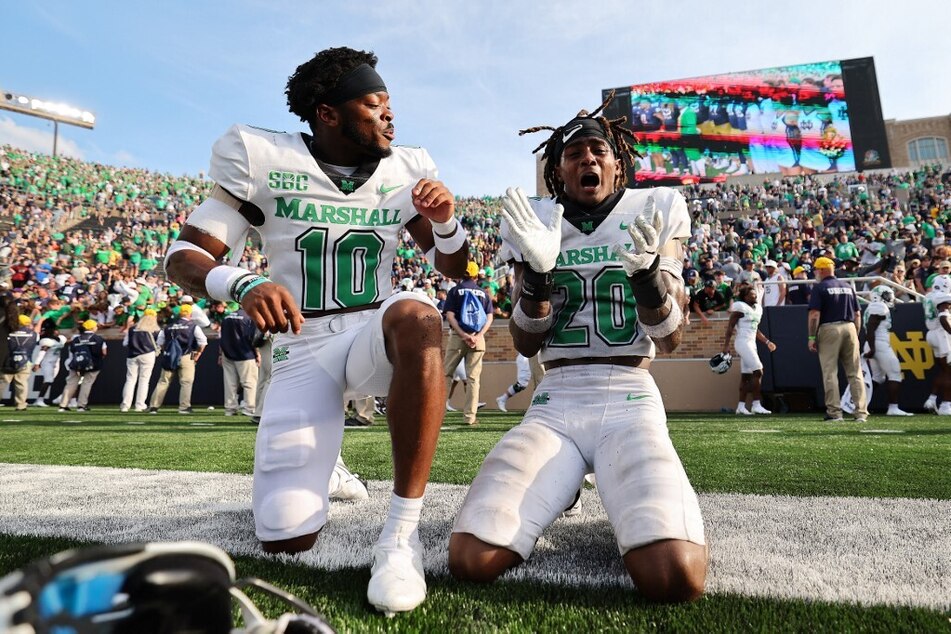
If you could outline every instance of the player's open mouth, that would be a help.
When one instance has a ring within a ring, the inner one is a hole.
[[[600,184],[600,178],[597,174],[593,173],[586,173],[581,175],[580,184],[582,189],[591,190],[597,189]]]
[[[381,134],[386,138],[391,141],[393,141],[395,137],[395,128],[392,126],[383,131]]]

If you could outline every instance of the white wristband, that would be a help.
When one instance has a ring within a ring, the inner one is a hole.
[[[207,275],[205,281],[205,287],[209,297],[213,299],[226,302],[235,301],[232,291],[233,287],[238,280],[246,276],[253,276],[255,275],[246,269],[238,267],[224,265],[220,265],[213,268]]]
[[[683,317],[682,311],[678,303],[674,301],[671,295],[668,295],[666,303],[670,306],[668,316],[658,324],[650,325],[640,322],[639,326],[643,331],[647,335],[653,339],[657,339],[665,337],[673,333],[680,327]]]
[[[522,330],[528,333],[538,334],[547,332],[551,327],[553,321],[554,313],[550,312],[546,317],[538,318],[533,318],[527,315],[523,310],[519,301],[516,305],[512,313],[512,318],[517,326]]]
[[[458,219],[454,217],[442,224],[431,220],[435,246],[438,251],[447,254],[454,253],[461,249],[467,238],[467,234]]]

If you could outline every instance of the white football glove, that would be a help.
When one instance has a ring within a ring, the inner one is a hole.
[[[636,217],[635,221],[629,224],[627,229],[632,241],[632,246],[630,251],[620,244],[616,244],[613,250],[618,257],[628,276],[632,276],[651,267],[658,256],[657,252],[659,247],[660,234],[663,228],[663,216],[655,207],[653,195],[648,198],[642,214]]]
[[[509,187],[502,199],[502,216],[508,222],[510,238],[522,254],[524,261],[534,270],[541,273],[551,271],[555,267],[561,244],[561,227],[564,208],[559,204],[555,204],[548,227],[544,225],[533,210],[525,193],[519,188]]]

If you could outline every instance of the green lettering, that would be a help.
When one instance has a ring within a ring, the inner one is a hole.
[[[346,224],[350,223],[351,213],[353,210],[353,208],[345,207],[338,207],[336,211],[336,218],[333,222],[340,224]]]
[[[288,204],[283,197],[277,197],[276,200],[277,205],[275,214],[277,217],[288,218],[295,220],[300,220],[299,209],[301,200],[294,198]]]
[[[559,254],[556,260],[556,268],[565,266],[565,261],[564,254],[559,253]]]
[[[579,252],[579,264],[590,264],[593,260],[593,255],[591,247],[583,247]]]
[[[308,187],[308,176],[305,174],[297,174],[295,188],[298,191],[307,191]]]
[[[604,245],[604,246],[595,247],[594,254],[594,262],[597,263],[607,261],[609,260],[609,251],[608,246]]]
[[[373,209],[370,214],[369,218],[364,223],[370,226],[375,226],[380,225],[380,209]]]
[[[278,189],[280,182],[280,173],[275,171],[270,171],[268,174],[268,187],[271,189]]]
[[[303,216],[303,220],[314,223],[321,221],[318,216],[317,211],[316,205],[312,203],[308,203],[305,208]]]
[[[350,221],[350,224],[363,225],[367,225],[366,218],[366,214],[368,210],[365,208],[352,208],[352,213]]]
[[[334,215],[336,210],[333,206],[329,205],[321,205],[321,216],[318,222],[330,223],[334,222]]]
[[[576,265],[580,264],[579,259],[579,251],[572,249],[567,250],[567,265],[569,266]]]

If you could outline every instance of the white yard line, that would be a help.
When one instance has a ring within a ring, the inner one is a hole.
[[[951,601],[951,500],[933,500],[707,494],[700,496],[711,555],[707,592],[873,604],[910,605],[948,610]],[[251,477],[243,475],[126,469],[0,464],[0,534],[63,536],[102,542],[199,539],[217,544],[233,554],[260,556],[250,511]],[[510,579],[585,586],[630,584],[621,566],[609,524],[594,490],[586,489],[580,515],[557,521],[540,540],[530,561],[505,576]],[[392,483],[370,482],[370,500],[354,503],[334,503],[315,550],[293,559],[304,564],[327,569],[368,566],[370,547],[381,529]],[[453,517],[466,491],[464,486],[433,484],[428,486],[420,533],[426,547],[425,566],[430,573],[447,575],[446,550]]]

